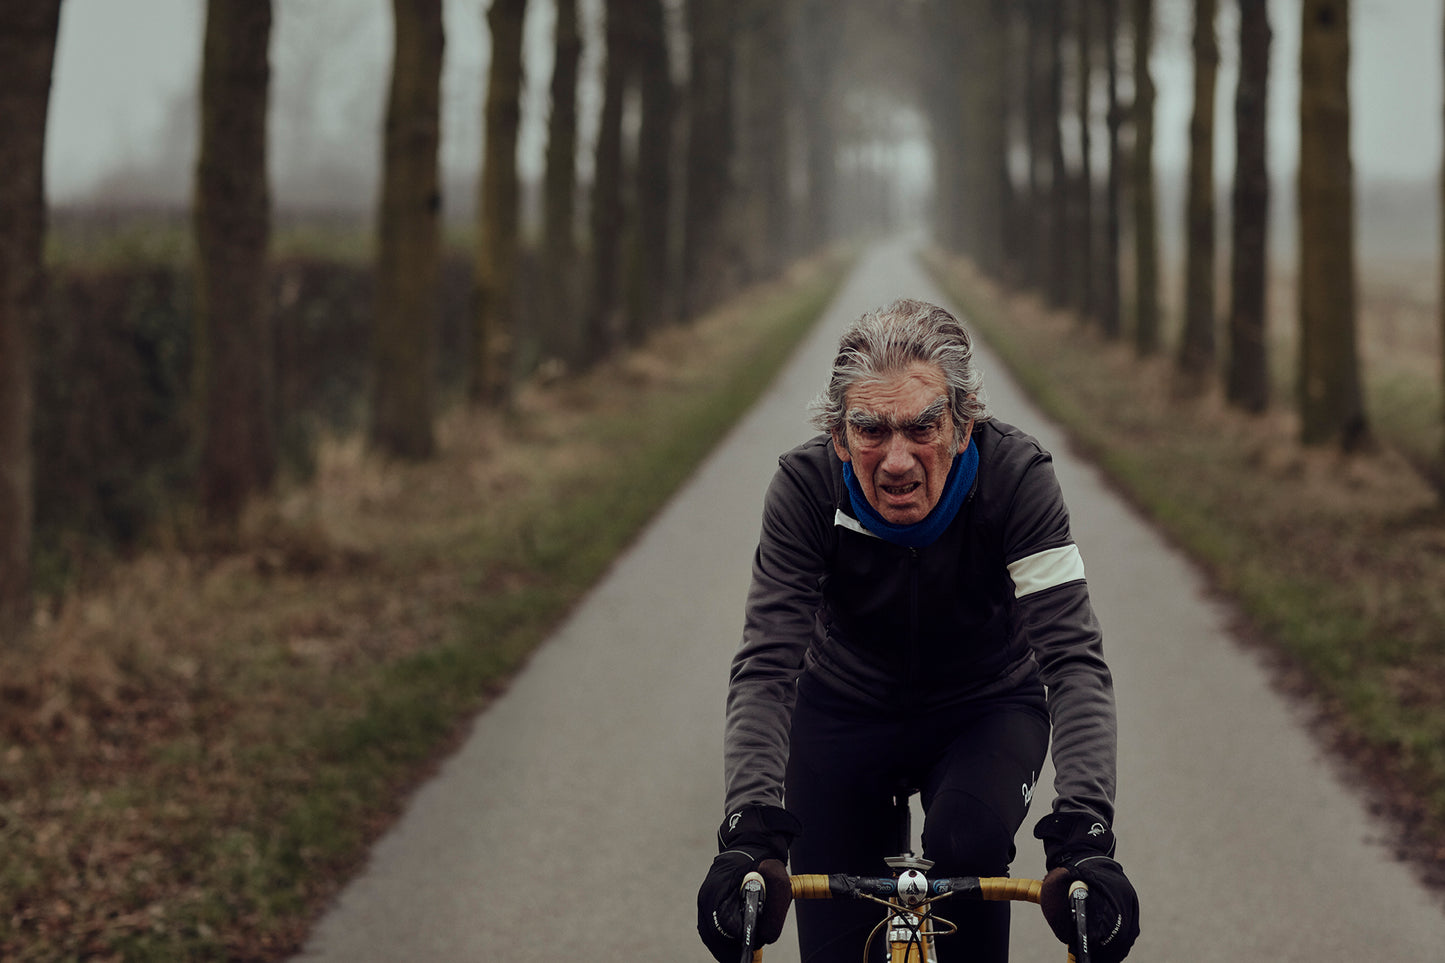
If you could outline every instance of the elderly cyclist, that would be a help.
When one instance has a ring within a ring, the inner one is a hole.
[[[1025,433],[990,416],[968,333],[957,317],[932,304],[902,299],[855,321],[842,337],[827,387],[812,406],[819,435],[783,455],[765,499],[741,644],[733,660],[725,723],[725,811],[717,855],[698,894],[699,933],[716,959],[730,963],[742,952],[740,883],[755,868],[770,883],[757,945],[777,939],[789,906],[786,860],[794,873],[888,874],[882,859],[898,851],[892,799],[902,785],[918,790],[924,808],[923,853],[940,876],[1006,876],[1051,736],[1056,778],[1052,811],[1035,827],[1046,854],[1045,914],[1061,940],[1071,938],[1065,889],[1078,878],[1091,885],[1090,952],[1106,963],[1124,958],[1137,935],[1137,897],[1114,856],[1115,716],[1112,682],[1069,518],[1047,451]],[[856,961],[878,913],[865,902],[800,902],[796,918],[803,961]],[[1006,960],[1010,911],[1006,903],[959,903],[943,912],[960,930],[938,942],[938,959]]]

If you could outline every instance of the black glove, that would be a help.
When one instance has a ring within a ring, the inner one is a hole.
[[[1034,835],[1043,842],[1048,870],[1041,894],[1041,908],[1056,936],[1077,952],[1077,929],[1073,919],[1068,889],[1075,879],[1085,883],[1090,887],[1086,904],[1088,949],[1092,963],[1117,963],[1126,957],[1139,934],[1137,894],[1114,857],[1115,837],[1102,821],[1083,813],[1054,813],[1040,820]]]
[[[718,829],[719,851],[698,891],[698,933],[718,963],[737,963],[742,953],[743,908],[742,883],[748,872],[757,871],[763,876],[766,890],[750,950],[775,941],[781,933],[791,900],[791,888],[785,866],[790,841],[801,832],[801,825],[795,816],[779,806],[750,805],[729,816]]]

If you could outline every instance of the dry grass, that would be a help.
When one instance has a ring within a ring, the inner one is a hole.
[[[425,464],[384,463],[369,457],[358,439],[331,439],[321,447],[315,482],[253,506],[235,546],[202,551],[185,531],[171,532],[170,545],[115,565],[83,590],[47,604],[25,644],[0,651],[0,957],[8,960],[277,959],[296,948],[314,911],[357,864],[402,797],[596,575],[759,388],[822,307],[841,274],[842,258],[806,264],[688,327],[665,330],[644,347],[585,376],[528,383],[510,413],[452,410],[439,423],[440,456]],[[621,465],[640,466],[658,482],[651,489],[622,478]],[[580,515],[604,519],[584,539],[568,532]]]

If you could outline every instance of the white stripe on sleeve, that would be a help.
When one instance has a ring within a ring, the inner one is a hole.
[[[1015,597],[1019,598],[1060,585],[1085,578],[1084,568],[1081,556],[1076,546],[1071,544],[1046,550],[1018,560],[1008,565],[1008,570],[1015,584]]]

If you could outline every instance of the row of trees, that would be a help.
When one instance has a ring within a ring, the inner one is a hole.
[[[891,209],[870,196],[888,171],[856,169],[858,157],[888,158],[900,126],[878,104],[917,104],[933,143],[935,237],[997,277],[1036,290],[1150,356],[1164,351],[1154,157],[1154,0],[918,0],[883,5],[859,0],[601,0],[600,77],[585,77],[579,0],[549,0],[555,12],[547,144],[537,237],[523,235],[517,153],[528,0],[486,1],[490,53],[473,265],[474,311],[467,365],[470,403],[504,407],[518,377],[543,358],[580,370],[665,323],[696,316],[743,283],[766,277],[860,222],[839,212]],[[264,295],[270,220],[266,128],[272,0],[208,0],[195,197],[197,497],[218,529],[233,526],[247,499],[271,486],[276,464],[272,411],[273,315]],[[446,45],[441,0],[393,0],[394,58],[381,147],[384,165],[376,223],[375,304],[369,442],[384,457],[425,458],[434,451],[435,322],[442,250],[438,159],[441,67]],[[1234,100],[1236,140],[1226,324],[1217,324],[1214,147],[1218,0],[1193,0],[1194,111],[1191,119],[1183,327],[1174,350],[1181,391],[1200,392],[1221,377],[1231,403],[1258,412],[1271,403],[1265,308],[1269,197],[1265,128],[1271,34],[1266,0],[1237,0],[1240,62]],[[1348,94],[1349,0],[1301,0],[1298,397],[1304,442],[1356,447],[1368,437],[1355,332],[1353,195]],[[33,0],[0,6],[0,298],[0,628],[22,624],[29,613],[31,350],[43,298],[43,135],[60,0]],[[591,82],[600,92],[595,142],[583,143],[580,90]]]
[[[506,406],[518,376],[545,357],[580,370],[665,323],[697,316],[744,283],[767,277],[832,238],[837,143],[832,116],[837,5],[821,0],[603,0],[602,96],[595,144],[582,144],[579,103],[583,38],[577,0],[557,0],[542,225],[534,250],[522,237],[517,152],[527,0],[489,0],[486,21],[491,48],[473,265],[475,306],[468,359],[468,398],[475,405]],[[199,150],[192,208],[197,290],[192,395],[196,424],[196,497],[217,533],[233,531],[246,501],[272,486],[276,472],[273,310],[265,295],[272,208],[266,170],[273,0],[208,0],[200,84]],[[441,67],[446,45],[441,0],[393,0],[394,53],[381,147],[384,163],[377,218],[373,363],[368,436],[373,450],[385,457],[425,458],[434,452],[436,322],[442,243],[438,159]],[[0,638],[28,622],[31,605],[33,351],[44,304],[44,135],[61,0],[38,0],[0,8],[0,277]],[[539,316],[517,317],[520,287],[526,283]],[[582,151],[591,151],[591,181],[580,179]]]
[[[1132,338],[1140,356],[1165,350],[1161,312],[1158,213],[1154,164],[1154,84],[1149,67],[1156,26],[1155,0],[970,0],[960,3],[938,0],[927,5],[938,54],[957,50],[978,69],[961,73],[950,66],[937,72],[929,99],[941,156],[953,140],[974,145],[939,179],[942,239],[993,273],[1039,291],[1054,305],[1074,309],[1112,338],[1125,337],[1124,308],[1133,301]],[[1230,403],[1253,413],[1266,410],[1271,392],[1265,323],[1270,189],[1267,167],[1266,111],[1272,33],[1266,0],[1237,0],[1239,70],[1234,102],[1236,140],[1226,320],[1221,327],[1216,302],[1215,119],[1219,61],[1218,0],[1192,0],[1193,109],[1189,129],[1182,328],[1174,351],[1180,392],[1197,395],[1220,377]],[[1299,349],[1296,392],[1303,443],[1356,449],[1368,439],[1356,330],[1354,206],[1349,97],[1350,5],[1348,0],[1304,0],[1300,5],[1298,229]],[[1094,135],[1103,134],[1106,172],[1101,178],[1093,169]],[[1133,280],[1132,298],[1120,291],[1126,265]],[[1023,175],[1010,171],[1010,156],[1023,156]],[[1132,259],[1123,249],[1132,236]]]

